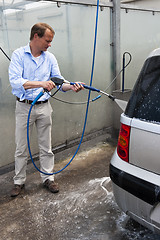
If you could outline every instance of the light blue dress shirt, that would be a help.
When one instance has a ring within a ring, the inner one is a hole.
[[[12,89],[12,93],[22,100],[26,99],[31,100],[33,101],[36,97],[43,89],[44,88],[40,88],[24,89],[23,84],[28,81],[47,81],[52,77],[56,77],[64,79],[61,75],[57,61],[54,55],[48,51],[42,52],[38,60],[38,63],[35,61],[33,56],[32,56],[29,44],[27,46],[21,47],[14,51],[12,55],[11,60],[9,67],[9,78]],[[47,100],[50,96],[46,93],[38,100],[43,101]]]

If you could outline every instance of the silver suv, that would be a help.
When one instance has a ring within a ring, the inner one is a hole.
[[[120,120],[121,124],[117,147],[111,160],[110,167],[110,175],[112,182],[115,199],[118,205],[125,213],[138,222],[152,230],[154,232],[160,233],[160,48],[153,51],[146,60],[140,73],[125,111],[121,116]]]

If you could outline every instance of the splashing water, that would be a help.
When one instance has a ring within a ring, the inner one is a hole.
[[[117,104],[123,111],[124,112],[126,108],[128,102],[123,100],[117,99],[114,100]]]

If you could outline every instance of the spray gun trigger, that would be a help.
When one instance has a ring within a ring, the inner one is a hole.
[[[51,82],[52,81],[57,85],[62,85],[64,82],[64,80],[60,78],[54,77],[50,78]]]

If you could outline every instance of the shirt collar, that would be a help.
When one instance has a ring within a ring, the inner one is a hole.
[[[26,48],[24,48],[26,53],[30,53],[31,55],[31,51],[29,43],[24,47]]]
[[[29,42],[25,47],[26,48],[24,48],[26,53],[28,53],[32,54],[31,51]],[[43,50],[41,55],[42,55],[44,58],[46,54]]]

